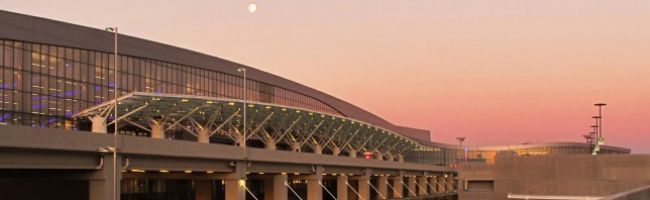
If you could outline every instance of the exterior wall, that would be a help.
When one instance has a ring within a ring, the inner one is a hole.
[[[490,165],[475,163],[468,163],[460,165],[459,174],[459,199],[486,200],[494,199],[494,189],[480,188],[470,188],[467,184],[471,182],[478,181],[494,181],[494,165]]]
[[[499,146],[489,147],[485,147],[470,149],[467,152],[467,159],[470,161],[490,164],[494,164],[497,156],[501,154],[520,156],[540,156],[563,155],[587,155],[591,154],[591,148],[588,144],[581,143],[564,142],[566,143],[529,144],[525,145]],[[624,148],[609,146],[602,146],[599,154],[629,154],[631,150]]]
[[[134,58],[142,58],[158,62],[192,67],[198,71],[212,71],[236,77],[242,76],[237,72],[237,68],[246,67],[248,78],[271,86],[284,89],[304,98],[312,98],[325,104],[344,116],[369,123],[394,131],[399,132],[393,124],[379,117],[356,106],[324,93],[278,76],[223,59],[172,46],[125,35],[120,35],[119,44],[120,55],[130,56]],[[60,47],[81,49],[109,54],[113,51],[113,37],[112,33],[98,29],[92,28],[36,17],[0,10],[0,39],[28,42],[39,44],[45,44]],[[101,96],[106,98],[108,94]],[[50,59],[48,55],[45,59]]]
[[[606,196],[625,191],[650,184],[650,155],[601,155],[597,156],[585,155],[568,155],[564,156],[542,156],[532,157],[510,156],[498,156],[494,165],[478,167],[473,164],[462,165],[460,172],[461,181],[488,178],[491,172],[494,178],[494,189],[492,193],[466,191],[461,189],[460,195],[461,199],[475,199],[473,198],[462,198],[480,196],[486,199],[506,199],[507,194],[537,195],[576,196]]]

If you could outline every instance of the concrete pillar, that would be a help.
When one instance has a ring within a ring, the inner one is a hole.
[[[392,181],[392,188],[394,189],[393,194],[393,198],[403,198],[403,187],[402,183],[403,181],[403,177],[400,175],[399,175],[395,177],[391,177]]]
[[[307,182],[307,200],[322,200],[322,195],[323,193],[322,188],[319,183],[322,179],[308,179]]]
[[[396,158],[397,156],[397,161],[400,162],[404,162],[404,158],[403,155],[397,155]]]
[[[348,200],[348,188],[347,184],[348,178],[347,176],[342,174],[342,175],[337,176],[337,200]]]
[[[107,133],[107,127],[105,118],[104,118],[100,116],[94,116],[90,118],[91,124],[91,132],[100,133]]]
[[[291,143],[290,145],[293,152],[301,152],[301,148],[299,143]]]
[[[449,192],[453,192],[455,190],[454,185],[454,180],[453,175],[451,175],[447,177],[446,176],[445,180],[447,184],[446,185],[446,191]]]
[[[419,184],[418,185],[418,195],[420,196],[424,196],[429,194],[428,191],[428,184],[427,186],[428,181],[426,176],[422,176],[418,177],[418,179]]]
[[[440,193],[446,193],[445,177],[443,176],[439,176],[441,177],[437,177],[437,192]]]
[[[357,157],[357,151],[355,150],[348,150],[349,157]]]
[[[407,179],[408,196],[411,197],[417,196],[416,195],[417,190],[416,185],[416,177],[412,176],[409,176]]]
[[[163,139],[165,138],[164,127],[162,123],[155,120],[152,120],[150,124],[151,132],[151,138],[159,139]]]
[[[245,194],[245,190],[244,185],[245,183],[243,179],[224,179],[225,187],[225,199],[228,200],[244,200],[246,199]]]
[[[267,200],[287,200],[288,198],[288,191],[286,185],[285,187],[285,182],[287,182],[287,175],[285,174],[276,174],[278,175],[273,175],[271,179],[265,181],[264,193],[265,193],[264,199]]]
[[[340,155],[341,151],[342,150],[338,147],[336,147],[332,149],[332,153],[335,157],[336,156]]]
[[[264,144],[265,142],[265,149],[271,150],[275,150],[277,149],[276,145],[277,141],[276,143],[275,139],[271,138],[266,138]]]
[[[245,137],[244,139],[243,135],[238,135],[236,136],[235,137],[235,146],[242,147],[242,148],[245,147],[246,143],[245,142]]]
[[[377,188],[379,193],[378,198],[380,199],[384,199],[388,198],[388,177],[386,176],[380,176],[378,177]]]
[[[120,196],[120,188],[121,184],[119,184],[121,179],[121,158],[118,154],[117,161],[117,173],[116,179],[114,179],[113,174],[113,159],[112,154],[104,154],[102,157],[104,163],[101,169],[93,171],[91,177],[89,181],[89,200],[104,200],[108,199],[112,200],[117,196],[116,200],[119,200]],[[116,192],[114,192],[113,187],[115,182],[114,180],[117,180],[117,185]]]
[[[199,128],[197,131],[198,136],[197,137],[199,143],[209,143],[209,135],[208,130],[203,128]]]
[[[323,170],[322,166],[316,166],[313,175],[309,175],[305,177],[305,178],[307,185],[307,199],[305,200],[322,200],[323,192],[320,183],[322,180],[322,176]]]
[[[383,154],[381,152],[377,151],[376,153],[375,151],[375,158],[378,160],[383,160]]]
[[[369,184],[370,176],[359,176],[357,182],[358,180],[358,186],[357,191],[359,194],[359,199],[362,200],[371,200],[370,197],[370,186]]]
[[[429,186],[428,184],[429,189],[429,193],[432,194],[436,194],[437,192],[437,187],[436,185],[437,181],[435,176],[427,178],[429,179]]]
[[[212,198],[212,181],[210,180],[196,180],[195,183],[195,200],[211,200]]]
[[[316,144],[313,146],[313,150],[315,154],[322,154],[322,146],[318,144]]]
[[[391,161],[395,161],[395,159],[393,155],[391,154],[387,154],[386,156],[386,160]]]
[[[235,172],[223,175],[222,179],[225,185],[225,200],[246,200],[245,183],[246,175],[245,170],[246,172],[246,166],[245,162],[239,161],[235,163]]]

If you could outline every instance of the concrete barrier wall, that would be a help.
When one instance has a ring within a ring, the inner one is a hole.
[[[507,199],[508,194],[552,196],[576,196],[603,197],[645,186],[650,184],[650,155],[601,155],[597,156],[585,155],[559,155],[557,156],[535,156],[531,157],[497,156],[495,164],[491,167],[467,165],[461,166],[459,175],[462,180],[488,180],[492,177],[494,181],[494,191],[463,191],[459,192],[460,199]],[[641,193],[633,195],[646,195]]]
[[[514,157],[508,156],[498,157],[494,168],[495,186],[495,194],[498,199],[505,198],[508,193],[535,195],[592,196],[606,196],[650,184],[650,155],[602,155],[598,156],[584,155],[568,155],[566,156],[522,157]]]

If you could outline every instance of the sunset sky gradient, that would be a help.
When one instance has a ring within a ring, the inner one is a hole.
[[[320,90],[366,109],[396,124],[432,130],[434,141],[456,144],[454,137],[465,136],[467,145],[496,145],[564,141],[584,142],[582,135],[587,133],[597,111],[593,104],[602,101],[608,104],[604,112],[604,132],[607,144],[632,148],[634,153],[650,153],[650,0],[602,1],[598,0],[550,1],[511,0],[507,1],[444,0],[422,1],[331,0],[327,1],[296,0],[222,1],[215,0],[179,1],[165,0],[157,1],[135,0],[93,1],[60,0],[56,1],[2,0],[0,4],[1,9],[99,28],[116,25],[123,33],[201,52],[252,66]],[[247,7],[250,2],[257,3],[257,13],[249,13]]]

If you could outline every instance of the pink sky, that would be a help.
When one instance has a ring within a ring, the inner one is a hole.
[[[369,0],[343,1],[256,1],[259,12],[252,14],[247,11],[248,1],[163,1],[127,0],[105,1],[56,1],[9,0],[0,2],[1,9],[65,21],[98,28],[116,24],[124,33],[217,56],[253,66],[320,90],[364,108],[396,124],[432,130],[434,141],[453,143],[456,136],[466,136],[469,146],[516,144],[524,142],[583,141],[581,135],[589,132],[596,110],[592,105],[600,100],[609,104],[605,109],[604,130],[607,144],[629,147],[636,153],[650,153],[650,0],[601,1],[597,0],[553,1],[465,1],[461,0],[435,1],[373,1]]]

